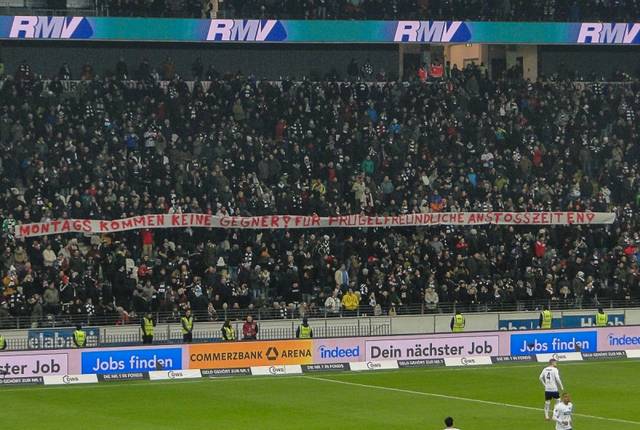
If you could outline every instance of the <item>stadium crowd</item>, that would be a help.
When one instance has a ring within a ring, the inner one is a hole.
[[[227,0],[223,1],[215,0],[104,0],[100,6],[112,16],[148,16],[226,18],[327,19],[366,19],[411,20],[420,19],[516,21],[605,21],[634,22],[640,15],[640,2],[636,0]]]
[[[550,78],[535,83],[509,76],[492,81],[483,67],[447,68],[443,79],[366,83],[361,75],[340,83],[334,80],[265,82],[238,73],[191,85],[172,74],[166,87],[160,86],[158,73],[142,62],[136,82],[120,80],[128,65],[117,64],[115,77],[88,76],[73,92],[66,92],[59,77],[43,81],[26,63],[0,81],[0,216],[2,223],[0,325],[20,316],[36,324],[51,315],[80,319],[105,316],[124,322],[145,311],[162,312],[173,318],[189,307],[199,319],[221,319],[230,312],[276,316],[403,313],[411,307],[437,313],[446,302],[466,311],[549,303],[554,307],[591,306],[611,300],[630,302],[640,297],[638,192],[640,147],[637,143],[640,85],[579,84]],[[241,215],[284,214],[398,214],[426,212],[493,210],[518,211],[585,210],[617,212],[617,222],[610,226],[400,228],[396,229],[258,230],[157,229],[98,236],[64,235],[19,239],[12,234],[15,224],[61,218],[113,219],[139,214],[188,212]]]

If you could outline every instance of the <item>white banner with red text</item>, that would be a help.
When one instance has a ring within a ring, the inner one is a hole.
[[[113,220],[70,219],[15,225],[15,236],[20,237],[31,237],[67,233],[102,234],[140,229],[171,228],[213,228],[236,229],[285,229],[308,228],[352,228],[381,227],[411,227],[449,225],[483,225],[487,224],[506,225],[587,225],[610,224],[615,221],[615,213],[576,212],[453,212],[449,213],[425,213],[385,216],[350,215],[325,217],[293,215],[274,215],[243,217],[187,213],[179,214],[153,214]]]

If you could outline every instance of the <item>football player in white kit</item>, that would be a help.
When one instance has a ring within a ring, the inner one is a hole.
[[[446,418],[445,418],[444,422],[447,427],[446,426],[445,430],[461,430],[455,427],[454,426],[454,421],[452,417],[448,417]]]
[[[563,393],[562,397],[562,401],[557,403],[554,408],[553,415],[553,419],[556,423],[556,430],[572,430],[572,422],[573,404],[571,403],[571,399],[568,393]]]
[[[556,404],[560,396],[559,392],[565,389],[560,378],[559,372],[556,366],[557,360],[552,358],[549,362],[549,365],[543,369],[539,377],[539,379],[543,384],[545,391],[545,401],[544,412],[546,420],[550,420],[551,399],[556,399]]]

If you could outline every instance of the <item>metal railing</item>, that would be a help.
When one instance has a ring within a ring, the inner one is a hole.
[[[581,301],[530,300],[496,303],[438,303],[437,305],[421,304],[394,306],[376,309],[364,304],[354,311],[341,310],[335,313],[323,308],[315,309],[302,313],[299,308],[273,309],[269,308],[245,309],[228,309],[213,313],[202,311],[193,311],[194,319],[200,323],[205,322],[242,321],[250,314],[256,321],[271,320],[291,320],[293,325],[304,316],[315,319],[325,319],[329,320],[350,317],[451,314],[460,311],[464,313],[537,311],[546,305],[552,310],[568,310],[591,309],[602,307],[606,309],[640,307],[640,299],[620,300],[609,299],[589,300],[585,299]],[[11,315],[0,309],[0,330],[17,329],[71,327],[79,324],[84,326],[139,325],[142,315],[133,313],[126,315],[113,314],[105,315],[75,315],[19,316]],[[174,312],[152,312],[157,323],[178,323],[181,315]]]
[[[383,336],[391,334],[391,324],[387,321],[382,321],[375,319],[369,318],[365,320],[359,319],[343,325],[329,325],[327,320],[314,321],[312,326],[314,337],[325,338],[371,336]],[[89,336],[87,340],[87,347],[108,346],[121,346],[140,345],[142,341],[142,331],[123,333],[107,333],[107,330],[100,330],[99,336]],[[278,340],[295,338],[298,321],[291,321],[291,325],[287,327],[270,327],[260,328],[258,335],[258,340]],[[182,338],[178,324],[170,324],[163,328],[159,328],[155,331],[153,343],[162,345],[182,343]],[[48,347],[41,345],[33,345],[28,337],[7,339],[8,350],[51,349],[57,349],[64,348],[64,346],[52,345]],[[216,342],[221,341],[221,334],[220,329],[211,328],[207,329],[195,329],[193,333],[193,343]],[[234,322],[236,333],[242,333],[241,322]]]
[[[19,15],[44,16],[97,16],[98,12],[95,8],[71,8],[67,9],[45,8],[19,7],[3,4],[0,0],[0,15],[10,16]]]

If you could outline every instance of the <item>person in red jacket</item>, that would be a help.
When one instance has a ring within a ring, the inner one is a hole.
[[[154,241],[153,232],[149,229],[143,229],[140,233],[141,238],[142,242],[142,255],[151,257],[153,252],[153,245]]]
[[[248,315],[244,324],[243,325],[243,340],[257,340],[258,327],[257,323],[253,319],[252,315]]]

